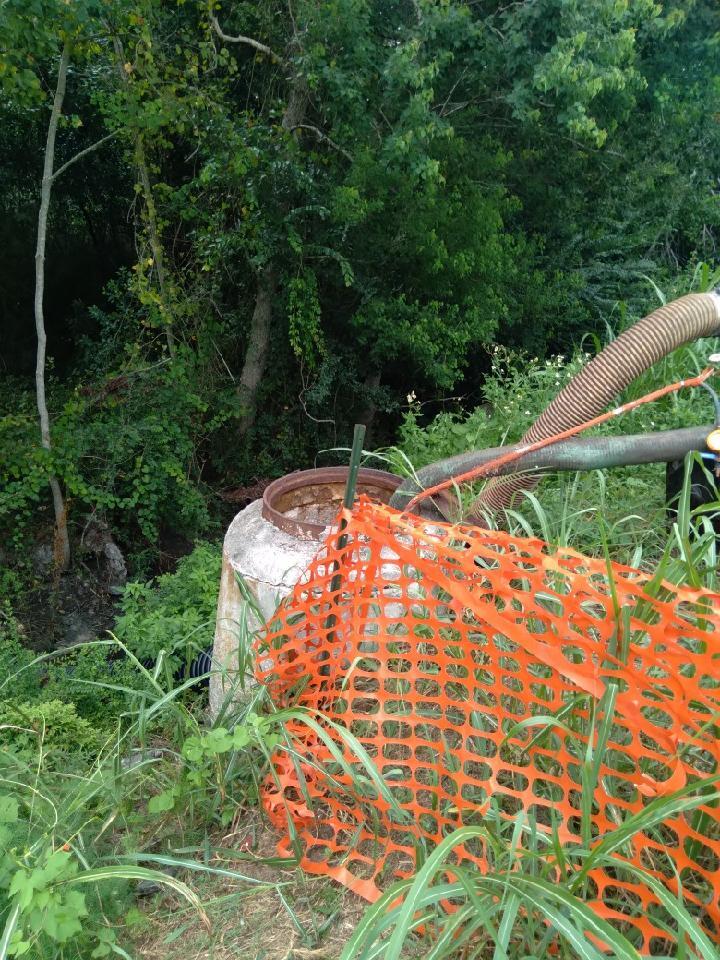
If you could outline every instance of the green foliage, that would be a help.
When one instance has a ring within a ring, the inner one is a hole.
[[[121,602],[122,614],[115,627],[116,636],[141,660],[155,660],[163,653],[171,667],[175,669],[191,661],[196,652],[205,650],[212,644],[221,566],[221,552],[218,546],[207,543],[199,543],[191,554],[180,561],[175,573],[160,576],[155,583],[128,583]]]
[[[82,933],[82,919],[88,914],[85,898],[81,892],[62,886],[73,880],[78,870],[78,865],[69,852],[61,849],[52,852],[46,851],[44,859],[39,863],[28,867],[22,866],[14,872],[7,888],[7,896],[15,901],[19,923],[10,941],[8,954],[12,956],[22,956],[30,949],[33,938],[44,936],[58,944],[64,944]]]
[[[119,656],[107,640],[99,643],[85,644],[59,657],[55,655],[45,665],[46,670],[41,689],[34,691],[34,697],[40,696],[42,700],[58,700],[72,705],[79,717],[90,722],[94,729],[104,737],[111,734],[119,716],[130,707],[135,696],[124,691],[129,690],[139,696],[146,686],[128,659]]]
[[[180,766],[164,789],[151,797],[148,803],[148,813],[155,816],[181,811],[190,812],[202,818],[205,829],[210,822],[225,827],[233,821],[242,803],[258,800],[257,786],[251,773],[262,766],[268,756],[281,740],[282,736],[277,720],[271,716],[262,716],[253,708],[243,711],[235,719],[232,729],[219,725],[189,736],[182,745]]]
[[[307,270],[288,283],[288,319],[290,344],[296,356],[311,366],[315,366],[326,352],[320,325],[321,310],[318,295],[317,279],[313,271]]]
[[[70,529],[79,541],[89,515],[106,521],[127,554],[152,558],[165,530],[206,537],[218,522],[212,492],[312,464],[318,450],[341,445],[353,421],[376,408],[376,442],[390,441],[403,398],[417,394],[400,427],[400,448],[417,466],[458,451],[516,440],[596,345],[582,333],[620,327],[649,308],[648,277],[664,289],[682,293],[697,263],[717,259],[720,82],[716,60],[720,13],[712,0],[506,2],[333,0],[233,4],[151,0],[8,0],[0,5],[0,229],[4,252],[0,298],[9,326],[0,391],[0,540],[19,557],[38,528],[48,528],[48,476],[58,476],[68,500]],[[118,913],[111,889],[123,903],[129,880],[143,876],[117,853],[147,840],[227,820],[256,795],[278,735],[290,751],[293,740],[260,694],[242,714],[204,728],[171,683],[172,674],[211,641],[220,553],[205,543],[171,575],[127,587],[117,633],[131,654],[166,668],[141,671],[130,656],[99,645],[34,663],[8,605],[0,613],[0,683],[5,681],[0,776],[22,786],[0,806],[4,947],[42,959],[119,953],[111,926]],[[717,586],[715,538],[707,515],[693,515],[684,501],[667,550],[661,467],[550,479],[510,517],[512,529],[598,553],[603,538],[615,558],[652,564],[676,581]],[[72,47],[67,99],[56,145],[60,164],[112,132],[114,139],[72,165],[55,184],[46,263],[52,454],[40,448],[33,394],[34,344],[29,326],[39,166],[57,57],[67,41]],[[560,892],[526,882],[528,869],[548,870],[540,851],[517,864],[499,836],[501,897],[491,879],[471,877],[457,895],[485,905],[476,918],[503,958],[536,951],[554,910],[571,933],[584,935],[586,914]],[[272,310],[253,430],[238,441],[239,389],[251,336],[260,277],[272,276]],[[707,397],[682,394],[608,425],[607,430],[645,430],[707,421]],[[704,351],[681,351],[632,387],[628,397],[693,371]],[[397,954],[414,915],[406,903],[366,922],[367,943],[384,923]],[[444,931],[437,885],[445,848],[414,886]],[[464,394],[466,407],[448,405],[428,425],[425,405],[450,390]],[[135,750],[144,758],[149,735],[164,739],[166,758],[120,766]],[[230,35],[250,35],[274,53],[220,40],[209,15]],[[2,567],[0,598],[13,602],[21,588],[16,575]],[[126,739],[103,751],[113,729]],[[536,911],[512,906],[533,895]]]
[[[109,641],[100,641],[37,658],[25,645],[25,638],[18,623],[9,610],[0,608],[0,723],[8,726],[0,735],[3,745],[34,752],[40,740],[47,750],[95,754],[116,729],[118,719],[142,693],[146,685],[126,658],[118,656]]]
[[[5,603],[0,608],[0,682],[9,678],[13,678],[13,693],[16,697],[24,698],[37,692],[39,684],[39,671],[33,667],[34,656],[24,645],[24,637],[21,631],[20,625],[13,615],[9,604]]]
[[[182,691],[137,668],[129,669],[128,694],[143,688],[144,697],[128,698],[127,727],[87,763],[80,752],[68,755],[63,743],[30,738],[20,753],[0,738],[0,919],[10,956],[26,954],[44,960],[61,960],[65,956],[106,956],[128,950],[123,917],[129,917],[133,881],[147,880],[166,885],[199,911],[198,898],[180,878],[137,865],[144,862],[162,867],[223,876],[223,896],[248,896],[248,883],[265,886],[273,880],[249,880],[238,870],[206,861],[213,826],[225,833],[230,822],[258,798],[258,786],[271,771],[270,752],[279,746],[295,755],[294,731],[308,726],[317,737],[329,738],[326,718],[300,709],[275,710],[264,687],[246,691],[241,708],[230,714],[226,708],[213,726],[203,723],[183,702]],[[380,904],[369,907],[346,947],[344,956],[401,956],[407,949],[432,949],[438,957],[453,955],[466,939],[478,936],[502,957],[543,956],[556,937],[564,938],[567,957],[600,957],[585,935],[589,928],[612,944],[616,956],[635,957],[629,938],[592,913],[585,903],[581,879],[591,862],[619,872],[628,867],[616,852],[637,831],[714,801],[713,778],[656,800],[639,816],[608,832],[589,854],[580,842],[563,848],[563,855],[580,866],[580,873],[566,870],[558,883],[556,847],[551,858],[531,818],[503,819],[494,806],[483,816],[483,825],[463,828],[420,857],[416,874],[390,889]],[[372,760],[360,751],[351,732],[337,726],[331,736],[342,738],[348,749],[327,772],[333,778],[340,772],[362,796],[371,782],[392,807],[396,801]],[[469,838],[480,838],[492,855],[492,869],[481,875],[452,863],[452,849]],[[707,956],[713,956],[694,919],[666,894],[665,903],[688,938]],[[705,555],[681,549],[673,551],[686,581],[704,575]],[[201,594],[208,547],[204,546],[188,559]],[[599,776],[601,756],[592,752],[583,761],[595,779]],[[427,941],[417,942],[417,907],[420,902]],[[662,897],[662,886],[638,870],[632,879],[649,884]],[[162,757],[147,751],[147,733],[152,726],[154,744],[162,744]],[[167,848],[198,852],[184,861]],[[177,583],[164,583],[160,589],[177,597]],[[450,898],[461,907],[450,916],[444,908]],[[683,545],[691,541],[684,527],[679,532]]]
[[[58,386],[53,392],[61,407],[54,422],[54,448],[50,454],[37,446],[35,416],[30,409],[30,397],[24,396],[16,412],[0,418],[0,447],[7,452],[0,468],[0,526],[10,530],[17,545],[45,497],[48,476],[53,473],[61,478],[70,500],[71,517],[85,511],[97,511],[130,536],[141,535],[154,544],[163,525],[192,535],[209,526],[206,496],[195,469],[198,450],[206,435],[217,429],[230,414],[216,410],[209,418],[207,402],[199,391],[192,362],[186,366],[179,362],[150,369],[137,363],[124,367],[122,372],[69,393]]]
[[[720,217],[715,191],[720,86],[715,55],[720,13],[709,0],[623,3],[543,0],[530,4],[433,2],[379,4],[373,0],[299,1],[291,14],[276,4],[213,5],[213,13],[226,33],[252,36],[274,54],[219,39],[205,6],[152,0],[113,0],[109,7],[38,0],[30,8],[14,0],[0,7],[2,109],[0,209],[6,213],[7,275],[2,284],[15,335],[9,364],[29,389],[9,380],[2,399],[0,431],[0,529],[19,542],[48,501],[47,476],[58,476],[69,499],[71,529],[82,529],[84,513],[97,511],[131,543],[147,550],[166,526],[199,536],[213,524],[206,485],[228,486],[312,464],[316,450],[341,444],[354,420],[375,408],[385,440],[393,431],[399,404],[413,389],[424,397],[453,390],[477,398],[483,387],[482,350],[492,342],[539,356],[570,351],[568,339],[637,312],[647,303],[646,275],[665,287],[701,258],[714,258]],[[74,43],[67,118],[57,136],[60,161],[113,132],[113,140],[70,167],[56,183],[47,263],[49,344],[59,375],[50,388],[54,452],[40,450],[30,388],[33,344],[21,334],[28,311],[37,179],[28,178],[23,158],[27,143],[42,146],[48,105],[41,92],[66,38]],[[238,388],[248,354],[259,280],[274,277],[267,357],[261,358],[255,427],[237,444]],[[87,255],[65,256],[81,244],[94,250],[94,295],[79,283]],[[80,289],[88,304],[71,309],[63,286]],[[116,275],[103,302],[100,288],[120,262],[130,268]]]
[[[549,0],[530,9],[508,12],[504,8],[497,19],[511,32],[514,61],[520,68],[508,99],[517,115],[538,123],[547,111],[549,98],[555,121],[573,136],[601,146],[635,104],[635,98],[646,84],[638,55],[637,32],[662,12],[660,4],[647,0],[630,4],[604,0],[594,5],[592,18],[586,17],[587,9],[577,0]]]
[[[0,746],[33,756],[39,750],[52,750],[56,758],[59,753],[76,752],[92,755],[98,751],[104,739],[100,731],[86,719],[79,716],[73,704],[56,700],[36,702],[23,702],[13,699],[5,699],[0,706]]]
[[[560,355],[544,361],[496,345],[491,351],[491,370],[483,388],[483,405],[468,413],[450,411],[438,414],[428,425],[422,425],[422,404],[415,398],[405,414],[400,430],[400,448],[416,468],[470,449],[480,449],[516,442],[568,381],[581,369],[590,354],[577,352],[569,361]]]
[[[68,705],[53,702],[37,705],[4,704],[0,737],[0,957],[26,956],[43,960],[62,960],[68,956],[99,957],[127,954],[120,944],[124,919],[133,901],[133,884],[141,880],[171,889],[205,917],[197,897],[182,880],[135,863],[128,855],[138,841],[132,823],[138,806],[149,791],[147,762],[134,760],[134,751],[146,749],[142,731],[148,729],[141,697],[129,711],[123,735],[108,739],[98,750],[98,733]],[[187,713],[175,703],[176,694],[149,683],[151,703],[161,702],[162,721],[184,717],[183,732],[197,728]],[[29,733],[25,742],[8,741],[5,712],[16,709],[32,716],[37,730]],[[130,690],[143,687],[148,677],[138,671],[130,682]],[[75,749],[69,750],[67,744],[75,739]]]

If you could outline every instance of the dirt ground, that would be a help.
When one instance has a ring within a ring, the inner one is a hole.
[[[140,904],[141,918],[135,919],[134,957],[150,960],[275,960],[337,960],[356,926],[367,904],[333,881],[310,876],[295,868],[260,861],[276,857],[277,835],[265,824],[259,822],[222,838],[218,847],[224,851],[251,849],[247,854],[259,859],[232,859],[230,852],[211,859],[210,866],[233,870],[244,875],[247,881],[199,873],[182,877],[200,896],[210,922],[210,930],[205,928],[194,911],[173,894],[159,895]]]

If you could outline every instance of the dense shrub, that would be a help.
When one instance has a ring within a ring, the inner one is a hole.
[[[24,636],[20,625],[13,615],[8,602],[0,606],[0,686],[0,700],[9,695],[8,687],[11,683],[13,696],[23,698],[36,694],[39,689],[40,670],[33,666],[34,657],[24,644]]]
[[[101,732],[85,718],[79,716],[74,704],[55,700],[31,702],[8,699],[0,704],[0,744],[31,755],[40,750],[51,749],[61,753],[76,752],[91,754],[96,753],[104,741]]]
[[[177,365],[144,373],[131,371],[93,385],[87,394],[55,387],[52,398],[59,408],[54,424],[54,449],[50,455],[37,446],[37,417],[26,394],[18,412],[0,418],[0,526],[8,531],[17,544],[45,500],[49,474],[59,475],[70,500],[70,520],[80,525],[87,511],[97,511],[128,536],[141,536],[154,543],[163,524],[190,535],[206,528],[209,520],[205,494],[192,467],[203,428],[204,401],[191,386],[188,371]]]
[[[121,602],[122,612],[115,629],[116,636],[142,661],[155,660],[163,650],[171,666],[176,669],[192,659],[196,652],[205,650],[212,644],[221,566],[221,552],[219,546],[200,542],[191,554],[180,561],[175,573],[162,575],[154,582],[128,584]]]

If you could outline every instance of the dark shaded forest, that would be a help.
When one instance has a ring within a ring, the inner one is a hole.
[[[494,344],[539,357],[572,350],[589,334],[616,330],[656,302],[656,294],[716,257],[720,115],[717,45],[720,16],[714,3],[553,0],[513,4],[420,0],[265,3],[32,1],[3,4],[0,61],[1,350],[0,525],[9,551],[51,523],[49,479],[56,480],[55,512],[66,510],[70,541],[78,539],[90,514],[106,523],[128,552],[152,551],[164,529],[192,538],[218,524],[218,493],[313,464],[320,450],[347,445],[353,421],[366,422],[372,446],[393,443],[410,395],[422,404],[422,417],[478,406]],[[47,437],[41,442],[35,399],[38,215],[44,179],[47,192],[42,309],[46,333]]]
[[[0,0],[0,960],[639,960],[641,956],[720,958],[717,457],[711,431],[716,337],[626,364],[625,344],[612,344],[621,392],[605,421],[585,409],[577,428],[592,425],[599,446],[621,434],[647,434],[642,460],[621,436],[621,457],[528,466],[521,498],[508,495],[484,529],[426,520],[361,500],[292,596],[276,608],[297,555],[264,545],[283,577],[231,566],[221,540],[239,513],[235,541],[255,548],[262,538],[244,524],[270,480],[301,468],[347,462],[354,424],[365,425],[364,463],[416,478],[415,469],[472,450],[513,445],[606,344],[662,303],[720,282],[720,8],[715,0]],[[676,461],[653,446],[661,431],[694,426],[702,448]],[[675,321],[693,311],[702,337],[713,333],[718,301],[711,296],[661,312]],[[493,487],[456,484],[467,507]],[[537,445],[559,439],[552,421]]]

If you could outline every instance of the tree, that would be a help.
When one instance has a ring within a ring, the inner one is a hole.
[[[73,164],[111,139],[113,132],[79,151],[59,168],[55,167],[56,137],[66,95],[67,76],[73,50],[82,44],[82,32],[91,12],[92,6],[75,5],[71,12],[62,4],[37,2],[30,11],[26,5],[9,2],[3,6],[0,24],[7,47],[0,62],[0,75],[16,97],[33,99],[41,95],[39,76],[21,61],[32,62],[41,57],[50,57],[56,47],[60,47],[55,90],[47,125],[36,235],[34,311],[37,342],[35,384],[42,447],[50,454],[52,450],[51,432],[45,385],[47,340],[44,315],[45,263],[48,227],[48,216],[54,182]],[[59,480],[51,469],[48,480],[52,495],[55,520],[55,561],[59,569],[66,569],[70,561],[70,545],[67,521],[67,508]],[[34,48],[26,45],[29,34],[33,36]]]
[[[238,394],[243,409],[238,426],[239,437],[244,437],[255,422],[258,390],[265,373],[271,335],[273,304],[278,289],[278,268],[271,258],[257,271],[255,300],[249,332],[247,349],[239,379]],[[249,47],[272,62],[282,64],[289,75],[287,98],[282,114],[280,126],[284,134],[292,139],[303,128],[308,98],[307,84],[301,69],[293,61],[301,52],[297,29],[290,15],[293,26],[287,42],[287,57],[280,57],[267,45],[253,38],[240,34],[232,36],[225,33],[213,11],[211,2],[210,23],[213,31],[223,43],[236,44]]]
[[[272,282],[259,283],[241,383],[249,398],[258,390],[269,341],[272,293],[288,304],[288,338],[305,371],[341,357],[344,383],[356,383],[370,412],[387,377],[447,391],[462,377],[474,351],[504,329],[515,329],[526,342],[542,350],[553,311],[566,308],[571,283],[559,270],[537,271],[545,223],[530,236],[509,185],[515,149],[542,135],[553,158],[558,144],[581,155],[600,149],[625,121],[643,85],[635,39],[637,27],[657,11],[652,0],[629,6],[606,1],[589,11],[575,0],[548,0],[532,5],[344,0],[311,4],[301,1],[288,10],[270,9],[247,3],[233,17],[242,18],[242,30],[233,38],[240,49],[231,65],[237,78],[226,92],[234,150],[249,156],[234,184],[223,146],[208,139],[213,174],[204,182],[225,199],[236,188],[241,216],[230,225],[213,218],[212,233],[235,234],[233,245],[255,263],[273,261]],[[307,91],[304,120],[294,125],[294,139],[282,137],[273,116],[279,99],[289,108],[296,77],[302,76]],[[216,33],[228,42],[234,33],[215,10],[210,16]],[[250,107],[260,91],[261,110]],[[265,29],[259,41],[251,26]]]
[[[718,73],[714,57],[719,13],[710,0],[621,2],[462,0],[286,0],[221,2],[8,0],[0,9],[0,111],[0,198],[6,211],[27,208],[28,176],[18,173],[27,143],[43,144],[47,166],[32,243],[38,247],[38,405],[53,413],[41,418],[43,457],[54,492],[112,514],[152,541],[162,523],[203,523],[201,477],[219,485],[310,464],[317,449],[338,445],[354,420],[376,421],[378,441],[390,440],[399,408],[413,390],[423,398],[479,397],[494,341],[542,354],[617,316],[647,306],[648,276],[665,286],[699,256],[714,257],[717,234]],[[133,223],[135,247],[122,257],[130,267],[78,322],[79,309],[54,314],[42,289],[42,267],[64,262],[52,247],[86,229],[81,173],[109,157],[119,166],[96,191],[89,232],[104,220]],[[62,428],[81,407],[89,446],[114,426],[122,432],[123,463],[111,455],[92,468],[91,449],[60,440]],[[62,375],[43,396],[45,325],[53,353],[59,338],[54,323],[91,334],[93,346],[65,344]],[[103,130],[118,131],[115,149],[91,153],[58,181],[64,162],[90,149]],[[18,215],[1,229],[28,263],[29,230]],[[15,293],[23,278],[6,277],[0,291],[2,308],[20,314]],[[69,40],[66,96],[54,116],[48,89],[63,100],[60,78],[65,40]],[[161,395],[168,407],[153,419],[143,413]],[[117,200],[126,187],[136,191],[123,210]]]

